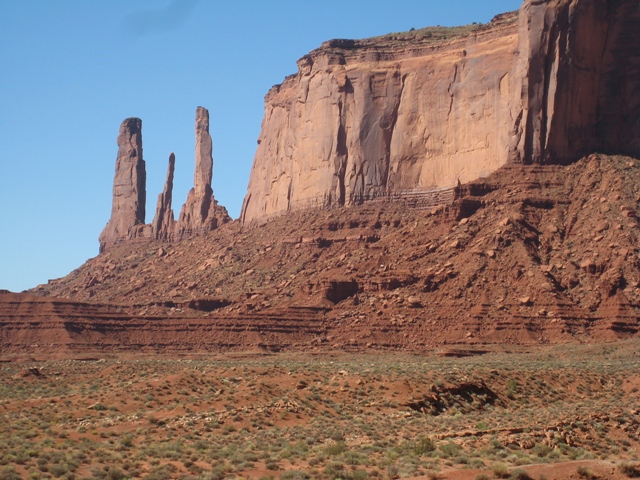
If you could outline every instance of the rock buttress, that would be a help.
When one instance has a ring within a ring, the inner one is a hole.
[[[131,231],[134,226],[144,225],[145,219],[146,185],[146,173],[142,147],[142,121],[138,118],[128,118],[122,122],[117,140],[118,148],[114,179],[111,217],[99,237],[100,249],[101,253],[110,244],[128,239],[136,235]]]
[[[213,172],[212,141],[209,131],[209,111],[203,107],[198,107],[196,113],[196,123],[195,130],[196,136],[195,159],[194,187],[189,191],[187,199],[181,210],[176,226],[173,240],[178,241],[184,238],[213,230],[221,224],[231,220],[225,208],[219,205],[214,197],[211,185]]]

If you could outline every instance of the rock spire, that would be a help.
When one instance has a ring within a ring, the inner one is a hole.
[[[111,217],[99,237],[100,251],[104,251],[107,245],[128,239],[131,227],[145,224],[146,180],[146,173],[142,147],[142,121],[138,118],[128,118],[122,122],[117,140],[118,150],[114,179]]]
[[[175,225],[174,214],[172,208],[172,194],[174,174],[175,164],[175,154],[170,153],[166,179],[163,191],[158,197],[156,210],[152,225],[152,236],[159,240],[166,241],[170,240]]]
[[[111,245],[126,240],[151,238],[169,242],[177,241],[213,230],[222,224],[231,221],[226,209],[218,204],[214,197],[211,185],[213,168],[212,141],[209,131],[209,112],[204,107],[198,107],[196,113],[196,136],[194,186],[190,191],[186,202],[183,206],[178,221],[174,221],[174,213],[172,209],[172,195],[175,165],[175,155],[171,152],[163,191],[158,197],[155,215],[151,224],[145,224],[145,184],[146,180],[145,165],[142,154],[141,120],[137,118],[126,119],[121,125],[118,140],[119,146],[113,190],[113,203],[111,217],[99,238],[101,254]]]
[[[211,185],[213,171],[212,142],[209,130],[209,111],[203,107],[198,107],[196,111],[196,119],[195,132],[196,136],[195,159],[194,187],[189,191],[186,203],[183,206],[176,226],[174,238],[178,240],[215,229],[221,224],[231,220],[225,208],[219,205],[214,198]]]

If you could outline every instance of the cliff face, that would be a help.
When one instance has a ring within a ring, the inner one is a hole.
[[[267,93],[262,130],[242,214],[243,221],[259,219],[303,206],[357,203],[361,200],[394,192],[433,189],[471,180],[496,169],[506,162],[507,127],[505,123],[510,110],[513,60],[517,45],[515,15],[508,15],[488,29],[477,29],[463,38],[435,42],[428,31],[411,37],[396,36],[360,41],[331,40],[298,61],[299,72]]]
[[[349,205],[377,196],[446,188],[484,176],[510,161],[517,163],[563,162],[577,160],[581,155],[595,150],[636,155],[640,152],[638,136],[639,121],[640,7],[637,1],[573,0],[525,1],[518,14],[499,15],[489,26],[454,29],[437,39],[430,29],[360,41],[331,40],[298,61],[298,72],[266,94],[264,119],[241,217],[244,222],[259,221],[284,212],[312,206]]]
[[[509,160],[526,163],[566,163],[592,151],[638,155],[640,151],[640,78],[640,3],[629,0],[608,1],[602,0],[554,0],[543,2],[526,1],[520,11],[519,28],[519,53],[516,70],[515,101],[512,114],[515,121]]]

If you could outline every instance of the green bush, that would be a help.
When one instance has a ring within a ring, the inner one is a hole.
[[[442,452],[445,457],[452,457],[456,456],[461,449],[462,448],[458,445],[452,442],[447,443],[439,446],[439,450]]]
[[[0,470],[0,480],[21,480],[21,476],[17,474],[14,468],[10,466],[7,466]]]
[[[590,469],[584,466],[579,466],[577,469],[578,476],[581,478],[588,480],[595,480],[599,478],[600,477],[596,474]]]
[[[348,449],[346,444],[342,441],[339,441],[335,443],[330,445],[325,448],[325,453],[328,455],[333,456],[338,455],[344,452]]]
[[[416,455],[424,455],[430,452],[435,451],[436,446],[434,441],[427,437],[422,437],[417,440],[413,450]]]
[[[294,470],[284,471],[280,476],[280,480],[306,480],[310,478],[310,476],[305,472]]]

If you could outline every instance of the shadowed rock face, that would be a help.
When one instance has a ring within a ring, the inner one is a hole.
[[[298,72],[270,90],[265,99],[265,115],[241,216],[242,222],[259,221],[287,211],[313,206],[350,205],[377,196],[446,188],[484,176],[507,163],[567,163],[594,151],[640,155],[640,3],[634,0],[526,0],[517,14],[500,15],[487,27],[479,27],[435,43],[419,32],[412,37],[392,35],[368,40],[331,40],[298,61]]]
[[[107,244],[123,240],[129,237],[131,227],[144,224],[145,220],[146,184],[146,177],[145,162],[143,158],[142,143],[141,120],[137,118],[128,118],[122,122],[117,140],[118,148],[113,190],[112,212],[110,219],[99,237],[100,251],[104,251]]]

